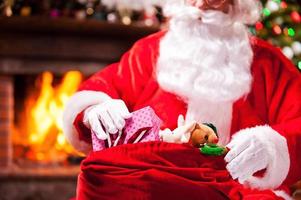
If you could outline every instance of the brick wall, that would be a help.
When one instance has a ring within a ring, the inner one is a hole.
[[[11,164],[12,160],[12,150],[11,135],[13,119],[13,78],[8,76],[5,76],[1,75],[0,78],[0,168],[4,168],[9,166]]]

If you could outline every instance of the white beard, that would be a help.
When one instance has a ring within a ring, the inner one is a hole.
[[[177,10],[178,14],[171,19],[170,25],[170,29],[160,43],[160,51],[157,66],[157,80],[162,89],[180,96],[188,105],[186,117],[186,121],[209,122],[216,125],[220,133],[220,143],[225,144],[229,141],[229,137],[232,117],[232,107],[234,102],[243,96],[248,94],[251,87],[252,77],[250,72],[250,68],[253,57],[252,49],[250,45],[247,28],[241,23],[234,21],[230,14],[214,11],[199,11],[192,7],[184,6],[181,13]],[[199,17],[203,18],[202,22]]]

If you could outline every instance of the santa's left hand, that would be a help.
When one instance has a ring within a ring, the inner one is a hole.
[[[226,156],[224,160],[228,163],[226,167],[233,179],[237,179],[242,184],[256,172],[266,168],[268,164],[268,158],[270,157],[269,152],[267,148],[264,143],[260,137],[260,134],[247,134],[243,135],[240,135],[240,137],[234,137],[230,143],[226,146],[231,149]]]

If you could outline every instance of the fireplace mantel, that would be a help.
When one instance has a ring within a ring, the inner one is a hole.
[[[148,27],[136,25],[111,24],[104,22],[91,19],[87,20],[77,20],[66,18],[51,19],[44,17],[2,17],[0,20],[0,74],[17,74],[38,73],[47,70],[51,70],[60,74],[72,69],[77,69],[87,74],[93,73],[105,65],[118,60],[123,53],[138,39],[155,32],[160,29],[157,27]]]

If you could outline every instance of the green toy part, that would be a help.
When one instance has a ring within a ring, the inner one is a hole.
[[[217,145],[218,144],[205,144],[204,146],[200,148],[200,152],[205,155],[216,156],[220,156],[226,154],[228,151],[226,147],[222,147]]]

